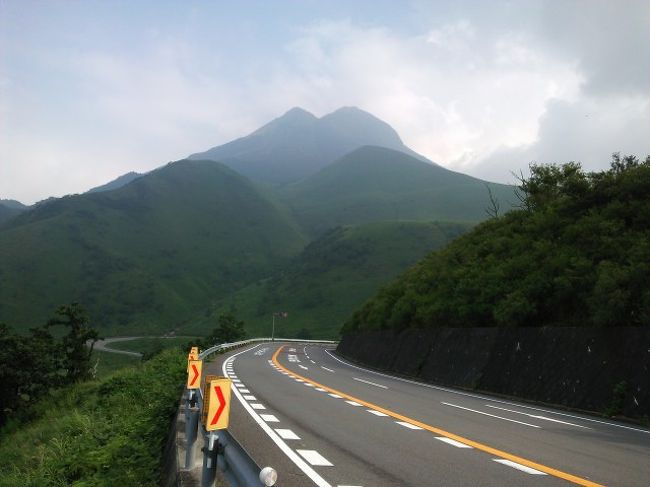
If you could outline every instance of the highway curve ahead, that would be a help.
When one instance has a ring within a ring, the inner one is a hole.
[[[412,382],[362,369],[339,359],[329,347],[276,342],[262,344],[234,352],[209,366],[207,373],[231,376],[234,382],[230,430],[261,466],[272,466],[279,472],[279,487],[308,486],[520,486],[589,485],[650,486],[650,430],[590,417]]]

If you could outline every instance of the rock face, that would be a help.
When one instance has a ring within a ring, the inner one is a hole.
[[[399,333],[390,330],[372,331],[344,336],[336,351],[348,359],[376,368],[420,379],[429,382],[494,393],[600,413],[621,414],[633,418],[650,417],[650,390],[649,386],[650,354],[650,329],[646,327],[601,328],[547,327],[541,328],[437,328],[426,330],[409,329]]]

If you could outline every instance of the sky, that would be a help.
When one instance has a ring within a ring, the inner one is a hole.
[[[47,197],[83,192],[129,171],[143,172],[247,134],[297,105],[321,116],[343,106],[358,106],[392,125],[409,147],[447,168],[494,181],[515,183],[514,175],[532,163],[581,162],[586,170],[607,169],[612,151],[644,157],[650,153],[650,4],[647,0],[385,1],[324,1],[318,0],[236,1],[0,0],[0,196],[30,204]]]

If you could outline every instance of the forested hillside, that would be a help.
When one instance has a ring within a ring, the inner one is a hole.
[[[335,338],[342,323],[354,309],[375,293],[380,286],[400,273],[432,250],[443,246],[469,229],[469,224],[443,222],[379,222],[370,224],[334,228],[309,244],[291,263],[271,277],[252,284],[217,302],[210,314],[187,328],[183,333],[202,332],[222,313],[232,313],[245,320],[248,333],[252,336],[266,336],[270,334],[271,317],[274,312],[288,311],[287,319],[276,320],[278,337]]]
[[[650,324],[650,156],[643,162],[632,156],[622,158],[615,153],[609,170],[586,174],[576,162],[560,165],[532,165],[530,177],[521,181],[519,192],[521,208],[483,223],[442,250],[432,253],[392,283],[385,287],[346,322],[342,333],[365,329],[451,326],[460,327],[493,326],[617,326]]]

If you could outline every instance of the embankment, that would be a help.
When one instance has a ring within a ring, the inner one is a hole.
[[[433,383],[500,394],[588,411],[618,415],[641,419],[650,417],[650,327],[587,328],[567,327],[539,328],[438,328],[423,330],[408,329],[401,332],[386,330],[371,331],[344,336],[337,349],[342,356],[360,364]]]

